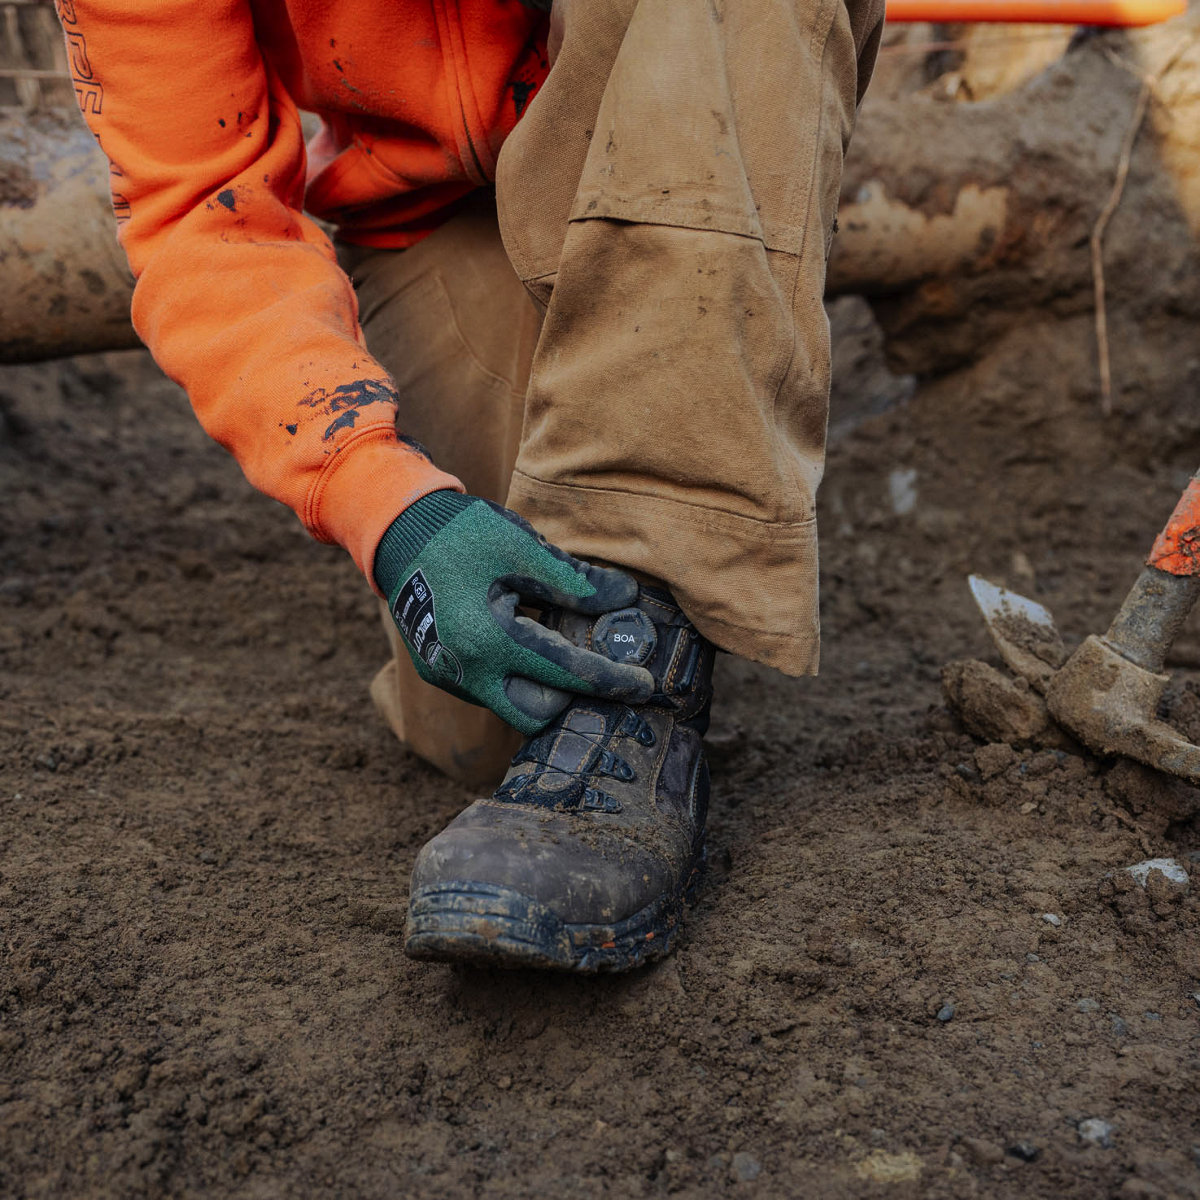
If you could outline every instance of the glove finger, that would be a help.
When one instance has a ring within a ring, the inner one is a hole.
[[[509,676],[502,683],[498,682],[486,695],[486,706],[496,715],[527,738],[541,732],[553,717],[543,719],[538,715],[532,715],[509,699],[508,685],[521,677]],[[518,688],[516,694],[519,700],[522,695],[522,690]]]
[[[496,582],[502,587],[516,592],[524,602],[545,606],[558,606],[586,615],[598,615],[630,606],[636,603],[638,596],[638,582],[619,569],[599,567],[576,560],[571,560],[576,564],[573,577],[577,581],[582,579],[590,589],[590,594],[578,595],[578,588],[574,593],[564,589],[554,577],[559,568],[556,564],[550,565],[546,576],[539,578],[528,574],[504,576]]]
[[[574,680],[573,690],[600,698],[637,703],[645,702],[654,690],[653,676],[645,668],[631,664],[616,663],[595,652],[576,646],[557,631],[551,630],[524,616],[515,616],[509,622],[501,621],[512,640],[546,662],[550,668],[543,677],[535,661],[522,672],[531,678],[552,685],[561,685],[561,672],[566,671]]]
[[[572,697],[569,693],[520,676],[509,676],[504,681],[503,688],[509,702],[532,722],[537,722],[537,729],[521,732],[537,732],[562,712],[571,701]]]
[[[637,600],[638,584],[632,577],[617,569],[594,566],[576,558],[548,541],[526,520],[510,510],[485,500],[493,512],[536,542],[543,553],[537,556],[539,569],[536,575],[530,573],[527,565],[525,571],[501,578],[498,582],[518,592],[524,599],[541,604],[565,607],[586,615],[595,615],[632,605]]]

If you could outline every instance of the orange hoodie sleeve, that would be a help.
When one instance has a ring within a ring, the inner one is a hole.
[[[302,214],[306,155],[298,111],[258,51],[250,0],[57,0],[80,107],[110,162],[119,236],[137,281],[133,303],[133,324],[165,372],[184,387],[207,433],[233,452],[251,484],[291,507],[316,539],[343,544],[371,584],[377,540],[398,513],[431,490],[463,486],[397,438],[394,425],[398,399],[387,373],[366,351],[358,324],[356,298],[325,234]]]

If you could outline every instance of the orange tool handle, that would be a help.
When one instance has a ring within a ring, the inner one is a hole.
[[[1078,25],[1130,27],[1160,23],[1185,12],[1187,0],[887,0],[886,15],[889,22],[957,23],[962,22],[1048,23]]]
[[[1158,536],[1146,564],[1175,576],[1200,576],[1200,473],[1189,483],[1162,532]]]

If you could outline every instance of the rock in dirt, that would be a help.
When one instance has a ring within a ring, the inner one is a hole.
[[[942,668],[942,688],[946,703],[959,717],[968,731],[991,742],[1015,744],[1035,743],[1041,745],[1059,744],[1061,737],[1051,721],[1044,701],[1024,680],[1014,678],[979,660],[957,660]]]
[[[1034,1162],[1040,1154],[1040,1148],[1032,1142],[1022,1140],[1007,1147],[1006,1154],[1023,1162]]]
[[[924,1170],[922,1160],[915,1154],[908,1151],[893,1154],[881,1149],[873,1152],[865,1158],[856,1163],[854,1169],[859,1178],[881,1183],[893,1184],[916,1181]]]
[[[1114,1126],[1101,1118],[1089,1118],[1079,1122],[1077,1129],[1080,1139],[1085,1142],[1109,1149],[1112,1145],[1112,1135],[1114,1131]]]
[[[761,1171],[761,1163],[752,1155],[746,1152],[738,1152],[733,1155],[731,1166],[731,1171],[735,1180],[739,1182],[751,1182],[757,1179]]]
[[[1172,858],[1156,858],[1143,861],[1123,869],[1143,888],[1147,888],[1150,882],[1151,873],[1157,871],[1163,876],[1168,884],[1186,889],[1190,882],[1188,873],[1178,861]]]

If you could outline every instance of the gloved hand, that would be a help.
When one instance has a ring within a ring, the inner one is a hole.
[[[633,605],[639,592],[637,582],[620,571],[587,565],[549,544],[521,517],[496,503],[441,489],[413,503],[388,528],[377,549],[373,572],[421,678],[467,701],[486,706],[526,736],[538,732],[567,706],[572,692],[634,702],[646,701],[653,689],[653,678],[643,667],[617,663],[571,644],[561,635],[516,612],[518,604],[565,607],[592,616]]]

